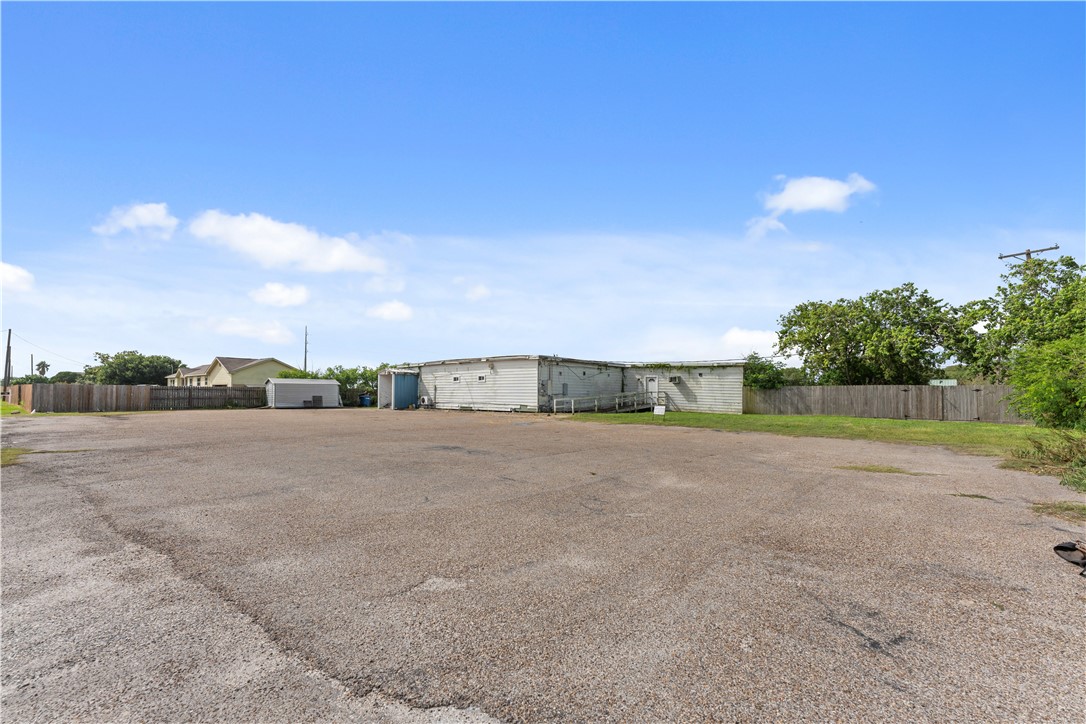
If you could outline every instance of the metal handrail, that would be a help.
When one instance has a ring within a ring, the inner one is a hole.
[[[577,412],[588,412],[634,410],[650,407],[658,403],[655,394],[648,392],[630,392],[587,397],[576,397],[556,398],[552,399],[552,411],[556,413],[566,412],[566,407],[571,415]]]

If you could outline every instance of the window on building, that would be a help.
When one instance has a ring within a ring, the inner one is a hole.
[[[478,381],[481,382],[485,382],[486,380],[486,376],[484,375],[478,375]]]

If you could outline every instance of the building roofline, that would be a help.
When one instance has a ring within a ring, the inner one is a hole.
[[[606,361],[581,359],[554,355],[504,355],[498,356],[437,360],[399,365],[392,369],[403,369],[428,366],[462,364],[494,361],[513,360],[546,360],[562,363],[570,363],[629,368],[654,367],[717,367],[744,366],[744,360],[710,360],[655,362]]]

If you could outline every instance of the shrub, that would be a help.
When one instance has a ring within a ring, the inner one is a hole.
[[[1008,380],[1015,390],[1011,397],[1011,405],[1020,414],[1045,427],[1086,429],[1086,332],[1071,337],[1036,345],[1028,345],[1015,354],[1011,366]]]

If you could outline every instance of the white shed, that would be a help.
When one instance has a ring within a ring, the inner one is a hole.
[[[268,406],[274,408],[308,408],[341,407],[340,386],[336,380],[322,379],[289,379],[275,378],[266,380],[267,400]]]

